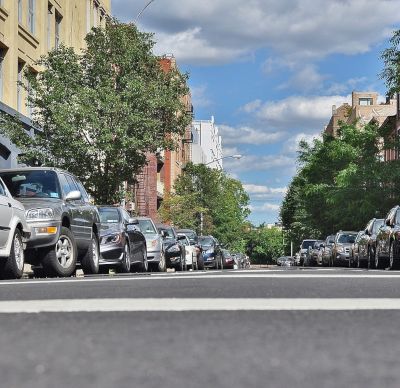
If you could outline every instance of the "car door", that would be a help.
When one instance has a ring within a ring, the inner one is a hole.
[[[122,223],[128,237],[131,257],[133,261],[142,261],[142,256],[141,258],[143,246],[144,244],[142,234],[138,226],[130,223],[129,222],[131,218],[129,214],[123,209],[119,208]]]
[[[77,188],[81,194],[81,199],[79,203],[80,209],[79,214],[82,231],[83,238],[88,241],[90,241],[92,237],[93,225],[95,218],[94,214],[96,211],[94,207],[91,203],[88,195],[81,182],[73,176],[68,176],[74,183]]]
[[[10,231],[10,226],[13,215],[13,211],[12,204],[9,197],[8,197],[2,181],[0,181],[0,247],[2,248],[6,246],[9,237]]]
[[[85,235],[83,225],[81,212],[81,208],[82,200],[72,200],[70,201],[65,201],[65,204],[68,210],[70,217],[71,226],[71,230],[74,235],[75,239],[81,241],[85,239]],[[63,173],[59,173],[59,177],[64,197],[68,195],[70,192],[79,190],[78,188],[69,175]]]
[[[379,232],[377,242],[377,247],[380,255],[384,256],[388,256],[389,252],[390,238],[392,227],[394,225],[394,221],[397,208],[398,207],[395,207],[389,212],[385,220],[385,223]]]

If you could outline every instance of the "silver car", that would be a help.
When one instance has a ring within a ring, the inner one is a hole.
[[[22,278],[25,260],[24,250],[26,243],[30,236],[30,230],[25,218],[25,210],[22,204],[18,201],[13,199],[4,183],[0,178],[0,279]]]
[[[154,223],[151,218],[147,217],[136,217],[138,224],[139,228],[145,237],[147,245],[147,259],[149,266],[153,271],[164,272],[167,270],[165,255],[165,253],[163,248],[162,237],[159,233]]]

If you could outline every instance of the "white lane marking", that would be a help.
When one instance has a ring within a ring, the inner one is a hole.
[[[0,314],[30,313],[29,314],[46,312],[61,313],[84,312],[161,312],[208,311],[294,311],[298,310],[309,311],[323,311],[400,310],[400,299],[389,299],[385,298],[379,299],[297,299],[200,299],[179,299],[170,298],[166,299],[86,299],[64,300],[1,301],[0,303]]]
[[[151,280],[171,280],[194,279],[241,279],[245,278],[262,279],[345,279],[400,279],[400,271],[396,274],[384,274],[386,275],[374,274],[357,275],[343,274],[280,274],[276,273],[272,274],[233,274],[234,275],[226,274],[210,274],[210,276],[188,275],[183,276],[169,275],[161,276],[159,275],[155,276],[129,277],[116,277],[86,278],[53,279],[49,280],[34,280],[8,281],[0,282],[0,286],[10,286],[33,285],[74,283],[93,282],[121,282]]]

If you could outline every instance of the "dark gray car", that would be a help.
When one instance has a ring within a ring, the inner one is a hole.
[[[99,236],[100,224],[99,215],[96,207],[90,203],[88,194],[79,180],[70,173],[54,168],[28,168],[23,168],[7,170],[0,170],[0,175],[14,198],[20,201],[25,206],[27,222],[31,229],[31,237],[27,245],[26,262],[33,265],[34,273],[39,276],[71,276],[75,271],[78,263],[86,274],[94,274],[99,272]]]

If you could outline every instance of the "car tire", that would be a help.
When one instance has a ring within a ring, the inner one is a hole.
[[[17,228],[14,233],[10,254],[10,256],[2,263],[2,267],[0,273],[0,279],[20,279],[23,274],[25,260],[24,259],[24,253],[22,237],[21,231]]]
[[[143,247],[142,252],[142,262],[137,266],[138,270],[137,272],[141,272],[145,273],[149,271],[149,265],[147,259],[147,251],[146,247]],[[135,272],[134,268],[133,267],[135,266],[131,266],[131,273],[133,268],[133,272]]]
[[[100,253],[98,239],[95,233],[93,231],[92,235],[92,239],[90,244],[85,254],[80,261],[82,269],[85,274],[99,274],[99,263]]]
[[[383,259],[380,257],[378,247],[376,247],[375,252],[375,260],[374,267],[377,269],[383,269],[385,268],[385,264]]]
[[[61,227],[60,233],[57,242],[54,246],[40,250],[40,254],[42,255],[42,264],[45,275],[51,277],[69,277],[75,274],[77,258],[77,248],[74,236],[70,230],[65,227]]]
[[[131,262],[130,249],[128,242],[126,242],[124,248],[124,252],[123,259],[118,268],[117,269],[118,272],[121,273],[130,273],[131,266]]]
[[[166,272],[167,270],[166,260],[164,251],[161,251],[160,256],[160,260],[156,266],[156,268],[155,266],[157,272]]]
[[[197,266],[198,270],[204,270],[204,263],[201,253],[199,256],[198,254],[197,261]]]
[[[389,252],[389,267],[391,270],[395,270],[399,268],[399,264],[397,259],[395,258],[394,249],[394,242],[392,242],[390,243]]]

